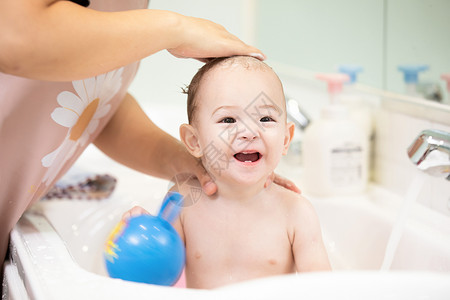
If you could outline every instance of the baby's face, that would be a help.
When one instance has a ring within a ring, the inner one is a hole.
[[[293,124],[286,124],[285,102],[283,90],[278,78],[271,69],[263,69],[257,68],[247,69],[239,65],[217,66],[208,72],[202,80],[196,98],[197,103],[196,120],[192,125],[197,132],[198,143],[201,150],[203,165],[216,180],[230,180],[243,184],[255,183],[267,177],[275,169],[282,155],[286,154],[293,132]]]

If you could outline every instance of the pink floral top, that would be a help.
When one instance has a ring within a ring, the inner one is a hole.
[[[26,208],[32,203],[44,195],[52,186],[71,166],[83,151],[98,135],[110,119],[118,107],[136,73],[138,66],[138,62],[122,68],[90,78],[69,82],[52,82],[27,79],[0,73],[0,263],[6,246],[5,238]],[[147,7],[147,0],[92,0],[89,9],[114,11]]]

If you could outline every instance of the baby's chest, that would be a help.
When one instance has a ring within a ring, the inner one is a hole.
[[[192,220],[184,226],[185,231],[187,259],[193,262],[201,264],[219,263],[221,265],[227,265],[231,267],[249,267],[286,268],[292,264],[292,257],[291,244],[285,226],[269,219],[264,222],[253,222],[241,221],[231,218],[225,221],[220,219],[206,221]]]

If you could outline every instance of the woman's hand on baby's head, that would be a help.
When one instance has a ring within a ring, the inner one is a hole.
[[[174,56],[180,58],[194,58],[204,62],[208,61],[211,58],[238,55],[248,55],[262,60],[266,59],[265,55],[258,49],[245,43],[235,36],[227,31],[224,27],[209,20],[187,16],[177,15],[179,21],[175,31],[180,33],[172,40],[176,41],[174,47],[167,49]]]
[[[134,207],[126,212],[122,215],[122,220],[125,221],[130,218],[138,216],[144,214],[150,214],[148,211],[143,208],[139,206],[134,206]]]

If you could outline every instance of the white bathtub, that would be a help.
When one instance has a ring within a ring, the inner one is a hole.
[[[163,287],[108,278],[103,264],[102,252],[106,237],[124,211],[136,204],[140,204],[152,212],[156,211],[168,187],[168,182],[139,174],[115,163],[91,146],[76,165],[94,172],[105,172],[118,178],[118,186],[110,199],[98,201],[76,200],[58,200],[39,202],[24,215],[11,234],[11,251],[12,261],[7,264],[5,270],[6,284],[6,299],[34,299],[38,300],[65,299],[243,299],[378,299],[450,299],[450,219],[419,204],[414,205],[392,264],[392,272],[379,272],[387,241],[402,200],[397,196],[377,186],[370,186],[366,195],[355,197],[331,198],[309,198],[317,210],[322,226],[325,242],[334,271],[273,277],[236,284],[213,290],[200,290]],[[179,116],[184,114],[184,108],[172,107],[170,115],[153,108],[152,115],[155,122],[174,135],[178,130]],[[281,164],[279,171],[295,181],[301,186],[296,173]]]

